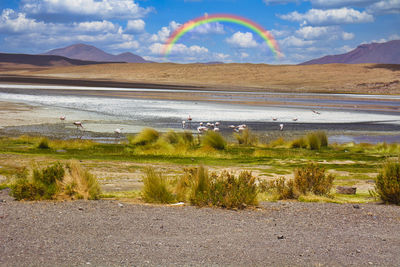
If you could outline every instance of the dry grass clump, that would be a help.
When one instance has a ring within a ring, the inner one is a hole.
[[[309,163],[307,166],[300,168],[295,169],[294,174],[294,179],[287,180],[283,177],[267,182],[262,182],[260,187],[261,191],[269,191],[273,193],[277,199],[297,199],[301,196],[312,194],[322,196],[328,196],[333,186],[333,182],[335,177],[331,174],[326,174],[325,169],[320,167],[317,163]]]
[[[226,146],[226,142],[220,133],[212,131],[207,131],[207,133],[203,136],[202,141],[202,145],[205,147],[209,147],[218,150],[224,150]]]
[[[400,160],[399,158],[395,160],[387,160],[383,165],[381,170],[376,178],[375,192],[383,202],[387,203],[396,204],[400,204]]]
[[[11,185],[11,195],[15,197],[18,200],[35,200],[62,199],[68,197],[72,199],[76,198],[89,199],[98,199],[100,194],[100,188],[95,177],[81,167],[78,162],[73,161],[64,166],[58,162],[44,168],[35,167],[32,171],[32,175],[29,175],[29,171],[26,169],[22,172],[15,174],[14,181]]]
[[[190,201],[191,204],[199,206],[216,206],[230,209],[235,208],[242,209],[250,205],[257,205],[257,199],[258,189],[256,183],[256,179],[250,172],[244,171],[240,173],[238,177],[236,177],[231,173],[224,171],[218,175],[215,173],[209,174],[207,170],[201,166],[198,168],[186,169],[184,174],[178,182],[177,193],[181,201]]]
[[[163,177],[161,173],[157,173],[153,168],[147,168],[143,180],[144,185],[142,189],[142,194],[143,198],[146,202],[155,203],[171,203],[175,202],[175,197],[172,192],[168,187],[168,180]]]
[[[37,148],[42,149],[48,149],[50,148],[49,144],[49,140],[46,138],[42,138],[37,146]]]
[[[149,128],[144,128],[141,132],[132,138],[129,138],[129,143],[133,145],[143,146],[146,145],[151,144],[157,141],[160,135],[155,129]]]
[[[328,139],[326,133],[323,131],[315,131],[317,132],[312,132],[300,138],[293,140],[291,144],[290,145],[291,148],[307,148],[311,150],[321,150],[319,149],[328,147]]]
[[[242,131],[239,133],[234,133],[234,136],[238,142],[239,145],[253,145],[253,146],[257,145],[258,141],[258,139],[256,135],[251,132],[247,127],[246,129]]]

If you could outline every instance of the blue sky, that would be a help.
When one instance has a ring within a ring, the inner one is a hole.
[[[242,16],[259,24],[272,33],[285,56],[277,60],[271,51],[259,36],[246,27],[228,23],[212,23],[197,28],[183,36],[173,48],[167,60],[182,63],[215,61],[278,64],[293,64],[329,54],[338,54],[348,52],[362,43],[379,42],[400,39],[400,0],[234,0],[57,0],[0,0],[0,51],[14,53],[39,53],[77,43],[86,43],[115,54],[128,51],[142,56],[147,59],[161,62],[166,60],[160,53],[163,45],[169,35],[181,25],[190,20],[205,14],[224,13]]]

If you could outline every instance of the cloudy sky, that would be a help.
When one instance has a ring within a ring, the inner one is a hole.
[[[314,58],[329,54],[345,53],[362,43],[381,42],[400,38],[400,0],[210,0],[0,0],[0,52],[20,53],[39,53],[77,43],[90,44],[114,54],[128,51],[142,56],[147,59],[161,62],[165,60],[182,63],[215,61],[277,64],[298,63]],[[277,59],[259,36],[250,29],[236,24],[218,22],[201,26],[184,35],[173,48],[167,60],[160,53],[162,46],[172,32],[186,22],[203,15],[215,13],[233,14],[244,17],[257,23],[272,33],[285,57]]]

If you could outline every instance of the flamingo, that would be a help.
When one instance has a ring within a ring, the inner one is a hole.
[[[234,125],[230,125],[229,128],[234,129],[237,127]]]
[[[296,117],[291,120],[295,121],[298,121],[298,118]]]
[[[217,127],[216,126],[213,130],[215,131],[213,132],[219,132],[221,130]]]
[[[183,120],[182,123],[182,127],[184,130],[186,122],[186,121]]]
[[[217,127],[220,126],[220,122],[215,122],[215,126]]]
[[[114,132],[119,138],[119,136],[122,132],[123,128],[118,128],[114,130]]]
[[[202,133],[205,132],[209,130],[207,127],[203,126],[199,126],[197,129],[198,133]]]
[[[76,121],[72,123],[77,127],[78,130],[79,127],[84,128],[81,121]]]
[[[280,131],[283,131],[284,125],[285,124],[281,124],[279,125],[280,127]]]
[[[64,116],[63,114],[60,118],[61,121],[64,121],[66,118],[65,114]]]
[[[315,110],[312,110],[312,112],[318,115],[322,114],[321,113]]]
[[[272,118],[273,121],[277,121],[277,118],[275,117]]]

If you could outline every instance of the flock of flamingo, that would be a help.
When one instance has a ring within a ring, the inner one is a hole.
[[[208,122],[206,123],[200,122],[198,127],[197,128],[197,132],[200,134],[210,131],[219,132],[220,130],[220,122],[216,122],[214,123]],[[245,124],[241,124],[239,125],[230,125],[229,128],[238,133],[245,130],[248,126]],[[189,114],[187,121],[183,120],[182,123],[182,129],[192,129],[192,118]],[[79,128],[84,129],[83,125],[81,121],[76,121],[72,123],[77,127],[77,131]],[[123,128],[115,128],[114,132],[118,138],[122,133]],[[279,131],[283,131],[284,127],[283,123],[279,124]],[[66,116],[64,115],[60,117],[60,119],[63,123],[66,119]],[[320,115],[321,113],[315,110],[310,110],[315,114]],[[291,121],[298,121],[298,117],[294,117]],[[272,120],[274,121],[278,121],[278,117],[273,117]]]

